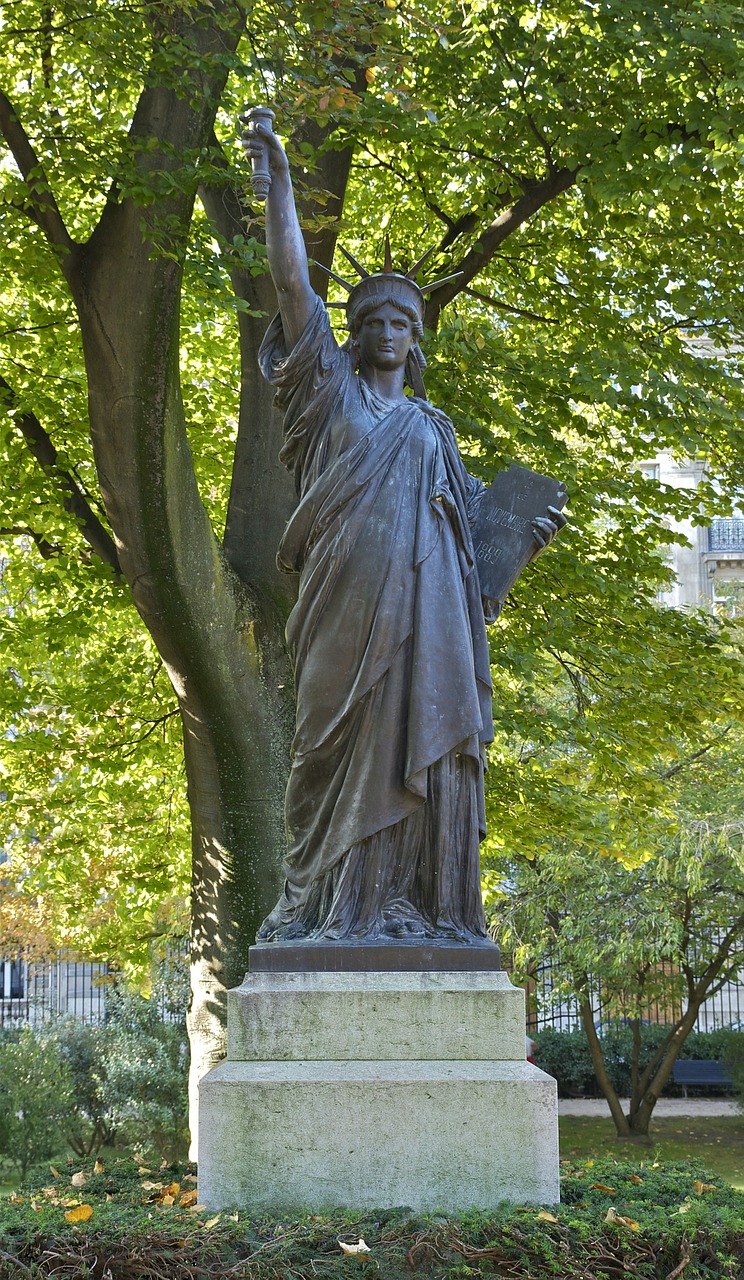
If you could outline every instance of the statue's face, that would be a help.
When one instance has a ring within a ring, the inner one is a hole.
[[[382,370],[395,369],[403,366],[414,340],[412,321],[391,303],[385,303],[365,317],[361,324],[357,339],[362,362]]]

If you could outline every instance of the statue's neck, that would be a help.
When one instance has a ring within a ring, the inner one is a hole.
[[[393,402],[405,400],[404,387],[404,367],[388,370],[382,370],[363,362],[359,369],[359,375],[371,390],[383,399]]]

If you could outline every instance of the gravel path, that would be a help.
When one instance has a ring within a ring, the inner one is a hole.
[[[742,1116],[742,1111],[736,1101],[728,1099],[675,1099],[661,1098],[653,1109],[655,1117],[674,1116]],[[607,1103],[604,1099],[567,1099],[558,1101],[558,1115],[610,1117],[610,1113]],[[627,1111],[627,1100],[622,1099],[623,1110]]]

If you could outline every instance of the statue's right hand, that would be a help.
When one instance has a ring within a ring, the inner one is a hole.
[[[256,121],[244,135],[242,140],[246,155],[250,158],[259,158],[267,154],[270,169],[273,174],[289,173],[289,167],[287,157],[281,142],[273,130],[260,121]]]

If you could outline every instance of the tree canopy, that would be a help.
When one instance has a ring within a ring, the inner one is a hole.
[[[492,639],[498,728],[491,769],[492,838],[511,850],[542,851],[558,833],[587,849],[644,855],[624,815],[630,795],[659,808],[654,758],[699,750],[712,687],[723,720],[739,715],[741,671],[731,624],[658,608],[675,518],[725,513],[740,475],[742,279],[737,267],[742,226],[742,8],[703,0],[561,0],[545,4],[305,2],[18,0],[3,11],[0,193],[3,317],[1,330],[3,625],[9,644],[1,694],[4,710],[2,835],[28,893],[55,891],[55,927],[72,940],[140,958],[149,935],[184,922],[186,807],[173,710],[181,714],[192,843],[193,1034],[209,1046],[194,1056],[197,1074],[218,1050],[225,987],[241,975],[253,930],[275,895],[282,840],[280,810],[292,717],[291,680],[280,636],[294,586],[274,571],[274,551],[293,496],[276,460],[280,430],[254,359],[272,304],[258,210],[245,198],[247,172],[235,140],[242,105],[271,100],[293,164],[310,258],[330,266],[336,239],[373,264],[387,228],[402,266],[432,245],[431,274],[461,273],[434,296],[427,313],[428,394],[452,415],[472,472],[486,477],[513,459],[563,477],[569,487],[571,530],[521,581]],[[670,489],[643,476],[636,463],[661,449],[709,460],[708,481],[696,492]]]

